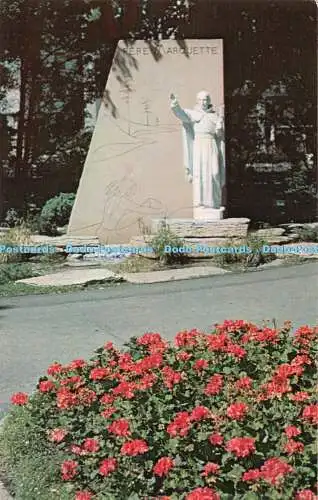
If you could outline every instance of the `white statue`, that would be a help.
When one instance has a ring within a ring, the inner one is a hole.
[[[192,110],[182,108],[174,94],[170,95],[171,108],[176,117],[182,121],[183,131],[184,161],[188,180],[193,183],[193,206],[208,209],[218,209],[225,210],[222,206],[222,190],[225,184],[224,143],[224,130],[223,107],[216,113],[213,109],[209,93],[205,91],[200,91],[197,96],[197,106]]]

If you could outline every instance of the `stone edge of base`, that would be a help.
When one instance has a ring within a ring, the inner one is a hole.
[[[9,494],[1,480],[0,481],[0,500],[13,500],[13,497]]]

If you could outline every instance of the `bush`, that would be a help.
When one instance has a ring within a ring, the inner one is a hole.
[[[298,231],[299,241],[304,242],[318,242],[318,227],[312,227],[308,226],[310,227],[303,227]]]
[[[40,232],[47,235],[54,236],[58,234],[57,228],[60,226],[64,226],[68,223],[71,213],[72,209],[75,199],[75,194],[71,193],[60,193],[59,195],[47,201],[44,206],[41,212],[40,219]]]
[[[265,254],[262,251],[262,247],[269,244],[266,241],[251,233],[244,242],[243,240],[239,245],[230,240],[224,247],[246,246],[250,249],[250,253],[235,253],[230,252],[217,255],[212,258],[221,265],[240,264],[245,267],[256,267],[258,266],[276,259],[276,255],[271,253]]]
[[[33,277],[36,273],[34,271],[32,264],[28,263],[8,263],[4,264],[0,264],[0,285],[6,284],[22,279]]]
[[[119,500],[148,499],[194,500],[313,499],[316,474],[315,426],[318,422],[318,406],[315,401],[317,339],[318,328],[299,327],[292,338],[290,324],[286,323],[281,329],[256,326],[240,320],[218,324],[210,335],[195,330],[178,332],[173,344],[167,342],[157,333],[148,333],[132,339],[121,352],[109,342],[98,350],[88,362],[78,359],[64,366],[54,362],[39,382],[34,394],[17,393],[11,397],[16,406],[6,419],[2,435],[2,450],[15,485],[20,483],[19,499],[51,499],[52,490],[56,491],[56,497],[80,500],[99,499]],[[41,462],[41,457],[47,457],[48,449],[52,459]]]
[[[0,241],[0,245],[13,246],[25,245],[29,245],[31,240],[31,232],[29,228],[25,222],[21,222],[20,225],[11,228],[5,233],[1,236]],[[0,263],[11,262],[23,262],[29,259],[29,255],[20,252],[18,253],[0,253]]]
[[[189,260],[189,255],[182,253],[174,252],[165,250],[167,246],[174,248],[179,248],[185,245],[184,241],[175,234],[174,234],[167,223],[163,223],[159,229],[156,235],[148,238],[147,244],[152,247],[156,256],[162,264],[167,265],[186,264]]]

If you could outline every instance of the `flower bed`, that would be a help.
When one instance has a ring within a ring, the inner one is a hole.
[[[65,366],[55,362],[48,368],[46,376],[40,379],[36,392],[30,396],[20,392],[12,396],[12,401],[16,406],[5,422],[2,443],[11,476],[15,477],[22,464],[16,450],[20,447],[24,465],[37,458],[28,486],[24,476],[24,488],[30,488],[30,480],[42,500],[54,498],[83,500],[98,499],[155,499],[168,500],[279,499],[316,500],[316,462],[315,433],[318,420],[318,406],[314,397],[318,371],[315,365],[318,328],[300,327],[292,337],[289,322],[280,329],[261,327],[239,320],[216,325],[211,335],[194,330],[179,332],[172,343],[168,343],[157,333],[148,333],[132,339],[121,352],[110,343],[97,350],[90,361],[78,359]],[[20,498],[36,498],[34,491],[27,496],[19,478]],[[21,434],[32,449],[32,455],[27,445],[21,445]],[[10,432],[16,424],[19,419],[19,432]],[[38,449],[34,451],[32,443],[35,435]]]

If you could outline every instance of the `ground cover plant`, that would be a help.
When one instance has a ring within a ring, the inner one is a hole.
[[[317,368],[316,364],[318,327],[303,326],[294,331],[287,321],[282,328],[273,328],[268,325],[257,326],[242,320],[229,320],[213,327],[212,334],[193,330],[179,332],[170,344],[159,333],[148,332],[138,338],[132,338],[121,351],[108,342],[88,360],[76,359],[65,366],[55,361],[40,380],[34,394],[17,393],[12,396],[13,407],[3,426],[0,447],[12,486],[19,499],[65,499],[88,500],[93,499],[230,500],[277,499],[316,500],[316,426],[318,422],[318,407],[316,399]]]

